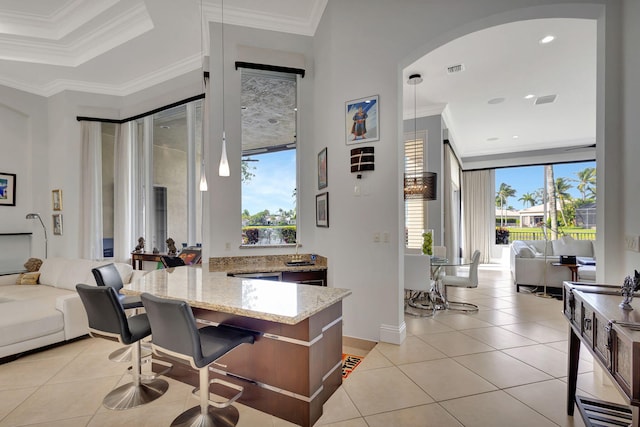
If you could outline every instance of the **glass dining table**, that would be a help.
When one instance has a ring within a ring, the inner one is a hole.
[[[438,310],[444,310],[448,309],[448,301],[446,300],[442,280],[446,273],[445,269],[449,267],[453,268],[470,265],[471,261],[465,258],[458,257],[452,258],[444,258],[435,256],[431,256],[431,276],[433,280],[433,284],[429,293],[429,297],[434,313]]]

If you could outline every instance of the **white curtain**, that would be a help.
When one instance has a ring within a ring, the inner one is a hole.
[[[134,196],[133,191],[135,182],[134,171],[134,163],[135,153],[134,148],[135,142],[134,123],[128,122],[116,126],[114,149],[114,260],[120,262],[125,262],[129,260],[131,251],[135,248],[134,225],[136,216],[134,210]]]
[[[82,121],[81,125],[82,137],[82,171],[81,194],[82,200],[81,207],[82,229],[82,258],[95,260],[103,258],[103,226],[102,193],[102,127],[100,122]]]
[[[456,220],[460,216],[453,210],[458,208],[458,204],[453,199],[454,195],[452,181],[458,182],[459,168],[452,169],[454,156],[450,145],[444,144],[443,172],[443,197],[444,219],[444,235],[443,244],[446,248],[446,257],[451,259],[459,255],[459,244],[457,240],[457,234],[456,229],[459,225]]]
[[[462,241],[462,255],[468,259],[475,250],[481,251],[480,263],[489,263],[491,253],[492,239],[495,239],[495,227],[492,223],[495,206],[495,196],[494,191],[491,187],[491,171],[487,170],[479,171],[466,171],[462,173],[462,216],[463,220]]]

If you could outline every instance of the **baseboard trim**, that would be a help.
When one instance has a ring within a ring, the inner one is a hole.
[[[400,345],[406,338],[406,324],[403,320],[399,326],[382,324],[380,327],[380,341],[383,342]]]

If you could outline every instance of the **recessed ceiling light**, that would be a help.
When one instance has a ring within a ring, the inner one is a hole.
[[[499,98],[494,98],[489,100],[488,103],[493,105],[495,104],[499,104],[505,101],[505,98],[501,97],[497,97]]]
[[[551,35],[548,35],[539,40],[540,45],[541,44],[546,44],[550,43],[555,40],[555,36]]]
[[[487,138],[487,141],[491,142],[499,140],[499,138],[497,137],[489,137],[491,138]]]
[[[533,94],[528,94],[523,98],[526,99],[531,99],[535,97],[535,95]]]
[[[267,121],[271,124],[277,124],[278,122],[278,120],[274,118],[269,118]]]
[[[170,129],[170,126],[166,125],[161,125],[160,128],[165,129]]]
[[[517,139],[520,137],[517,135],[513,135],[512,137],[513,139]]]

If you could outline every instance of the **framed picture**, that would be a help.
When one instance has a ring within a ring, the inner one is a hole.
[[[327,167],[327,148],[325,147],[318,155],[318,189],[322,189],[328,186]]]
[[[52,215],[53,221],[53,234],[56,235],[60,235],[60,237],[63,233],[63,218],[62,214],[54,214]]]
[[[56,211],[61,211],[62,209],[62,190],[58,189],[54,190],[52,190],[52,200],[53,210]]]
[[[15,206],[16,204],[15,200],[16,184],[16,174],[4,173],[0,172],[0,206]]]
[[[316,196],[316,227],[329,227],[329,196],[327,191]]]
[[[379,131],[379,97],[376,95],[365,98],[349,101],[345,103],[346,145],[352,144],[370,142],[379,140],[380,136]]]

